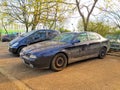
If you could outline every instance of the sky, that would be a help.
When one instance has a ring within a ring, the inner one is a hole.
[[[65,27],[66,28],[67,28],[72,31],[77,31],[77,28],[78,22],[81,18],[81,17],[78,12],[77,9],[76,10],[72,15],[73,16],[67,16],[69,17],[66,22]],[[81,0],[81,5],[86,5],[87,6],[92,4],[93,2],[92,1],[94,0]],[[83,8],[82,11],[83,12],[86,17],[87,15],[87,13],[86,8]],[[94,12],[92,13],[97,14],[99,13],[99,10],[98,9],[94,9]],[[75,0],[70,0],[72,3],[75,3]],[[92,19],[94,19],[93,16]],[[99,0],[99,1],[100,1],[101,0]],[[98,1],[98,3],[99,3],[99,2]],[[91,6],[90,7],[91,9]],[[68,0],[68,1],[69,1],[69,0]]]
[[[98,21],[103,21],[103,19],[105,23],[109,23],[107,22],[108,20],[108,18],[106,18],[106,14],[102,12],[102,11],[98,9],[99,8],[101,7],[103,9],[107,9],[111,10],[112,9],[108,7],[112,6],[112,8],[113,8],[117,7],[114,5],[119,5],[120,0],[116,1],[118,0],[105,0],[109,2],[109,4],[104,2],[104,0],[98,0],[97,5],[96,3],[96,7],[98,7],[98,8],[94,8],[94,12],[93,10],[91,17],[90,15],[90,20],[94,21],[95,19],[96,21],[96,17]],[[75,10],[77,11],[73,13],[73,15],[68,18],[65,25],[65,28],[67,28],[72,31],[76,30],[77,32],[77,26],[78,22],[81,18],[77,10]],[[87,5],[87,6],[93,3],[92,1],[94,0],[81,0],[81,4],[83,5]],[[85,8],[83,8],[82,13],[83,11],[84,15],[87,15],[87,12]],[[69,0],[67,1],[75,2],[75,0]],[[111,23],[113,23],[112,20]]]

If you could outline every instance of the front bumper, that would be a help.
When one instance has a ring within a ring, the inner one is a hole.
[[[21,56],[21,58],[24,64],[25,64],[33,68],[40,68],[44,69],[45,68],[49,68],[50,66],[51,57],[42,57],[32,60],[26,56]]]
[[[18,53],[17,52],[17,48],[15,48],[9,47],[9,52],[13,53],[14,54]]]

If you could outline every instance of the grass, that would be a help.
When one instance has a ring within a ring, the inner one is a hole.
[[[26,31],[24,30],[7,30],[8,32],[8,34],[17,33],[21,33]],[[6,31],[1,29],[0,30],[1,35],[2,34],[6,34]]]

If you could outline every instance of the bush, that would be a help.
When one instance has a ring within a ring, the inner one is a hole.
[[[66,32],[70,32],[70,30],[62,28],[59,29],[59,30],[61,33]]]

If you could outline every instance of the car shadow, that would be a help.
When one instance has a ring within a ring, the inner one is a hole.
[[[0,54],[0,60],[3,59],[16,58],[19,56],[15,55],[14,55],[8,52],[4,54]]]
[[[22,62],[22,60],[19,61],[18,59],[17,60],[13,58],[18,58],[19,58],[19,57],[8,52],[9,53],[7,53],[1,57],[0,55],[0,58],[5,58],[3,59],[9,58],[7,59],[11,58],[12,61],[13,59],[16,60],[16,61],[12,63],[11,61],[11,65],[6,66],[4,67],[7,72],[10,73],[11,73],[12,76],[20,80],[30,79],[35,77],[39,77],[43,76],[48,75],[59,73],[64,73],[62,72],[67,71],[65,70],[58,72],[51,71],[50,69],[41,69],[43,68],[40,69],[32,68],[26,65]],[[68,68],[74,66],[74,65],[78,65],[79,64],[80,65],[81,64],[95,60],[98,60],[98,58],[92,58],[88,59],[80,61],[73,63],[72,63],[67,66]],[[67,69],[66,67],[65,69]]]
[[[46,75],[54,74],[58,73],[62,73],[65,71],[63,70],[59,72],[56,72],[52,71],[49,69],[41,69],[43,68],[40,69],[32,68],[26,65],[21,62],[22,63],[18,63],[13,67],[17,67],[17,70],[15,70],[20,72],[19,75],[14,76],[17,77],[19,79],[26,79],[36,77],[40,77]],[[73,63],[72,63],[67,66],[68,68],[74,66],[74,65],[78,65],[79,64],[80,65],[81,64],[95,60],[98,60],[98,58],[92,58],[88,59],[80,61]],[[66,67],[65,69],[67,69]]]
[[[97,60],[99,60],[99,58],[97,57],[93,57],[95,58],[91,58],[79,61],[69,64],[68,65],[67,67],[70,67],[76,65],[85,63]]]

